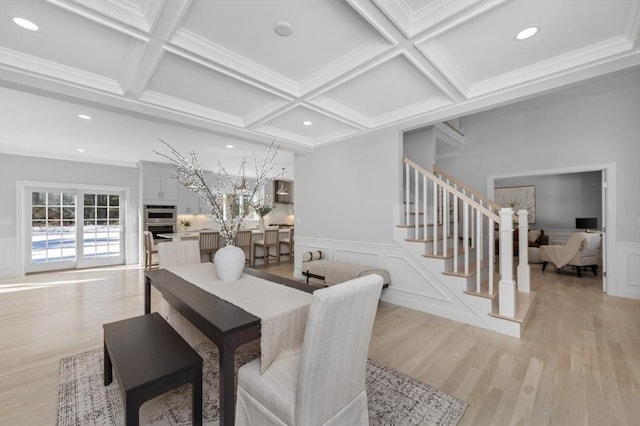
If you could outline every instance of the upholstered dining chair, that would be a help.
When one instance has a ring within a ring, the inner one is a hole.
[[[293,258],[294,250],[294,228],[289,228],[289,235],[279,239],[279,249],[280,257],[282,257],[283,253],[287,254],[289,262],[291,262]],[[286,251],[283,251],[283,245],[286,249]]]
[[[145,270],[151,269],[153,262],[153,255],[158,253],[157,246],[154,242],[153,235],[150,231],[143,231],[144,255]]]
[[[199,242],[196,240],[179,240],[175,241],[163,242],[158,244],[158,249],[159,267],[164,268],[170,266],[189,264],[201,263]]]
[[[365,386],[366,365],[371,333],[382,286],[382,278],[378,275],[368,275],[314,292],[305,330],[301,353],[274,361],[261,376],[261,362],[259,358],[246,364],[239,369],[235,425],[288,425],[292,426],[323,425],[369,425],[368,404]]]
[[[238,231],[235,238],[235,246],[241,248],[245,253],[245,263],[251,264],[251,254],[252,230],[244,230],[242,231]]]
[[[274,257],[278,264],[280,260],[279,251],[279,229],[269,229],[264,231],[263,239],[258,240],[253,243],[253,260],[255,266],[256,252],[257,248],[261,247],[263,250],[264,265],[269,265],[269,257]],[[275,249],[275,254],[271,255],[271,248]]]
[[[199,232],[199,242],[200,252],[207,255],[210,262],[213,256],[219,247],[220,249],[219,240],[220,242],[219,232],[210,232]]]

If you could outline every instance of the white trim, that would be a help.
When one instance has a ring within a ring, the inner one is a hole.
[[[617,269],[619,273],[618,279],[616,282],[616,290],[617,296],[636,299],[640,299],[640,243],[622,242],[617,245],[615,258],[617,258]],[[610,258],[613,257],[610,252]]]

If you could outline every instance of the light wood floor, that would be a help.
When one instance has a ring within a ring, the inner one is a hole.
[[[380,304],[371,343],[370,356],[468,402],[469,406],[460,425],[637,425],[640,418],[640,302],[608,296],[602,293],[600,281],[587,273],[579,280],[573,273],[541,272],[539,266],[532,265],[532,287],[540,293],[528,327],[520,340],[386,303]],[[102,346],[102,323],[143,314],[143,273],[139,268],[121,267],[31,275],[22,279],[0,280],[0,426],[54,425],[56,418],[58,364],[61,357]],[[269,270],[280,275],[291,276],[291,265],[281,265]]]

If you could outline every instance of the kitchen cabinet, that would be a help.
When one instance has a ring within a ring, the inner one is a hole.
[[[173,176],[173,168],[168,165],[149,163],[143,163],[142,168],[143,194],[144,204],[169,204],[176,205],[178,201],[178,182]]]
[[[199,197],[195,192],[184,186],[179,184],[178,191],[178,214],[199,214],[204,213],[204,201],[201,201]]]

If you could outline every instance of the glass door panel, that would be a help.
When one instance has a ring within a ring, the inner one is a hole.
[[[76,260],[76,193],[57,190],[53,191],[31,191],[30,222],[31,226],[30,251],[30,266],[26,269],[30,272],[74,267]]]
[[[36,272],[50,270],[112,265],[124,263],[123,193],[98,191],[83,191],[75,189],[54,189],[28,188],[26,209],[29,213],[30,228],[29,232],[28,257],[29,261],[25,268],[26,272]]]
[[[84,194],[84,215],[83,238],[83,259],[92,259],[100,257],[120,256],[121,252],[121,234],[122,230],[120,224],[120,195],[98,194]]]

